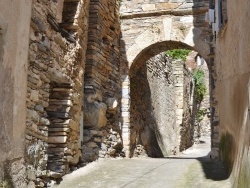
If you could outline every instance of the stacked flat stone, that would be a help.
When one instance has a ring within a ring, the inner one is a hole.
[[[121,130],[119,126],[119,121],[120,105],[118,102],[121,97],[121,86],[119,73],[120,67],[120,41],[119,8],[119,2],[115,0],[109,1],[107,0],[90,1],[90,9],[89,26],[91,29],[88,35],[87,60],[85,68],[84,87],[84,131],[82,151],[83,155],[82,160],[83,165],[99,158],[115,157],[123,155],[122,152]]]
[[[32,6],[32,16],[31,23],[29,56],[28,79],[27,104],[26,138],[27,158],[28,166],[27,170],[28,174],[29,186],[43,187],[47,185],[49,179],[54,178],[60,178],[65,174],[76,167],[81,155],[80,140],[80,123],[82,108],[82,100],[83,96],[82,91],[85,55],[85,50],[87,45],[88,13],[88,9],[89,1],[79,0],[75,1],[35,1]]]

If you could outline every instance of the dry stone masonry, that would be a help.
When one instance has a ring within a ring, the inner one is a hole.
[[[30,187],[33,183],[38,187],[42,187],[46,186],[47,178],[59,178],[73,169],[78,163],[81,156],[80,143],[80,123],[82,104],[82,89],[86,47],[88,26],[88,10],[89,2],[81,0],[77,1],[34,1],[32,8],[32,13],[30,33],[29,56],[28,79],[27,102],[26,139],[26,147],[27,173]]]
[[[82,148],[83,158],[82,156],[83,163],[92,162],[98,158],[123,156],[122,151],[123,147],[121,135],[120,112],[121,87],[119,74],[120,62],[119,64],[120,44],[119,6],[119,2],[114,0],[110,1],[106,0],[90,1],[90,9],[89,26],[90,30],[88,34],[87,58],[86,63],[84,90],[84,123],[83,144]]]

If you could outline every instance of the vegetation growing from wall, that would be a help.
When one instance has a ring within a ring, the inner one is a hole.
[[[206,113],[206,109],[200,109],[199,111],[198,109],[197,118],[198,122],[201,122],[203,119]]]
[[[207,89],[206,90],[205,79],[205,74],[203,70],[197,69],[199,70],[195,70],[193,75],[195,84],[195,91],[196,99],[198,104],[201,103],[206,93]]]
[[[199,109],[201,108],[201,104],[206,94],[207,88],[206,90],[205,79],[205,73],[204,71],[200,69],[196,69],[193,73],[194,87],[194,102],[193,107],[194,123],[193,121],[196,131],[196,137],[199,139],[201,135],[201,122],[206,114],[206,109]]]
[[[172,49],[174,50],[169,50],[165,52],[167,56],[173,59],[173,60],[177,60],[180,59],[185,62],[186,61],[186,57],[188,56],[191,51],[192,50],[182,49]]]

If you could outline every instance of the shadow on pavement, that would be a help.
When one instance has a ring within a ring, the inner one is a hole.
[[[225,180],[229,178],[229,172],[228,174],[223,164],[220,160],[215,160],[210,158],[210,155],[206,155],[208,156],[198,157],[166,157],[166,159],[180,160],[183,159],[187,160],[188,159],[192,160],[195,159],[199,161],[203,169],[205,175],[207,179],[210,179],[216,181],[220,181]]]

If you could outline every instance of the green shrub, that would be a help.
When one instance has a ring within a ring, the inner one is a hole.
[[[167,55],[173,59],[176,60],[181,59],[182,61],[186,61],[186,58],[191,51],[192,50],[182,49],[172,49],[174,50],[169,50],[165,52],[166,54]]]

